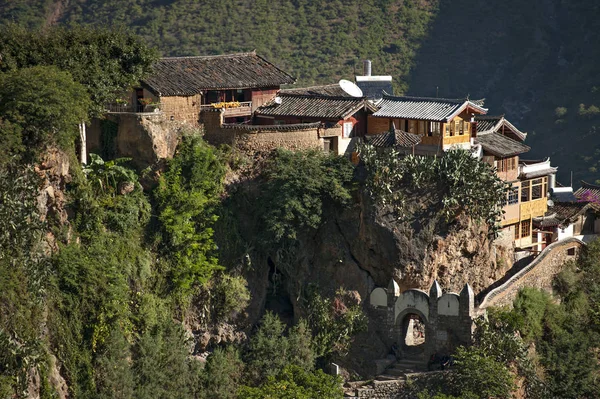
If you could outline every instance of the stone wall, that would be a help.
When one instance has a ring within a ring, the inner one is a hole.
[[[200,121],[204,127],[204,140],[216,146],[223,144],[229,145],[241,152],[251,155],[258,152],[268,152],[278,147],[294,150],[313,148],[322,148],[322,141],[319,136],[320,129],[319,124],[289,125],[257,125],[253,126],[235,125],[224,125],[222,110],[204,110],[200,115]]]
[[[478,308],[484,309],[489,306],[498,306],[511,305],[520,289],[524,287],[532,287],[541,289],[552,292],[552,282],[555,276],[562,270],[565,263],[569,260],[574,260],[577,256],[581,248],[585,243],[578,239],[572,237],[551,244],[542,251],[538,257],[503,284],[490,292],[484,297]]]
[[[470,286],[466,284],[460,294],[450,293],[444,293],[436,280],[431,287],[428,294],[422,290],[410,289],[400,293],[394,290],[395,282],[391,282],[386,291],[380,287],[375,288],[371,293],[369,299],[370,308],[368,313],[369,317],[377,319],[375,335],[382,336],[389,348],[393,342],[403,343],[405,334],[404,327],[404,319],[410,315],[418,315],[425,325],[425,342],[422,347],[425,360],[434,353],[452,353],[457,346],[470,344],[474,327],[473,320],[475,316],[474,301],[474,294]],[[384,305],[384,291],[387,295],[387,306]],[[401,343],[400,349],[405,349]]]
[[[355,382],[349,383],[350,387],[345,388],[345,398],[352,398],[356,399],[360,398],[371,399],[416,399],[416,391],[429,388],[437,385],[447,372],[441,371],[431,371],[433,372],[416,373],[406,374],[407,380],[411,381],[412,388],[404,379],[387,381]]]
[[[160,100],[161,105],[160,108],[164,118],[170,121],[175,121],[183,123],[187,123],[193,125],[198,125],[198,116],[200,112],[201,96],[199,95],[185,96],[177,96],[161,97]]]

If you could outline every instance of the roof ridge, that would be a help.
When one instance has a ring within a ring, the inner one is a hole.
[[[502,115],[477,115],[476,114],[475,119],[489,120],[500,119],[500,120],[505,118],[505,114],[500,114]]]
[[[320,94],[316,93],[315,94],[295,93],[285,92],[280,89],[279,96],[289,97],[304,98],[316,98],[334,100],[352,100],[356,101],[361,100],[366,100],[366,97],[334,96],[324,94]]]
[[[404,99],[420,101],[430,101],[447,102],[456,103],[473,102],[467,98],[459,98],[455,99],[443,98],[423,97],[411,96],[399,96],[391,95],[384,91],[383,99]]]
[[[330,84],[316,85],[305,87],[301,87],[291,88],[281,89],[282,93],[284,91],[303,90],[307,90],[317,88],[327,87],[334,86],[339,87],[339,84],[337,83],[332,83]]]
[[[158,61],[166,61],[184,59],[197,59],[220,58],[234,57],[253,56],[257,56],[263,58],[257,55],[255,50],[254,50],[250,52],[245,52],[225,54],[210,55],[188,56],[161,57]]]
[[[589,183],[583,180],[580,180],[582,187],[580,188],[587,188],[600,189],[600,185],[596,185],[591,183]]]

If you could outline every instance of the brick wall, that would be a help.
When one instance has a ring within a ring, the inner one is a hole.
[[[198,125],[198,117],[200,110],[201,96],[199,95],[185,96],[176,96],[162,97],[160,98],[161,110],[166,120],[173,120],[179,122],[188,123],[194,125]]]
[[[511,306],[519,290],[525,287],[532,287],[541,289],[552,292],[552,282],[555,276],[562,270],[565,263],[569,260],[575,259],[584,243],[576,238],[571,237],[554,243],[545,248],[538,257],[511,278],[505,283],[488,293],[479,306],[481,309],[491,306],[502,306],[506,305]],[[569,249],[575,250],[575,255],[569,255]]]

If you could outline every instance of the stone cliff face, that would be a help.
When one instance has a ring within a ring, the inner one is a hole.
[[[276,312],[287,322],[305,316],[303,301],[307,286],[316,284],[323,296],[331,296],[341,287],[353,293],[363,303],[370,324],[378,322],[370,316],[368,301],[370,292],[376,287],[387,287],[392,278],[397,282],[401,291],[416,288],[427,291],[435,279],[444,290],[458,293],[467,282],[477,294],[505,274],[512,264],[512,242],[490,241],[487,226],[477,224],[464,215],[450,226],[427,210],[413,214],[408,220],[400,221],[375,204],[365,195],[356,195],[353,205],[343,210],[330,207],[325,213],[322,226],[299,237],[295,254],[292,260],[287,259],[285,264],[277,255],[251,254],[253,266],[246,276],[252,295],[252,302],[248,309],[248,317],[244,324],[248,328],[258,321],[266,309]],[[388,338],[374,335],[376,328],[373,324],[368,331],[358,336],[349,357],[338,360],[341,365],[364,375],[372,373],[373,360],[384,358],[389,348]]]
[[[459,292],[465,283],[469,283],[477,294],[505,274],[512,264],[512,243],[498,240],[491,243],[486,225],[480,225],[463,216],[450,226],[435,216],[428,210],[412,215],[409,220],[399,221],[375,204],[365,195],[357,195],[352,206],[342,210],[331,207],[325,211],[324,222],[318,230],[307,232],[298,239],[297,248],[292,259],[284,261],[274,253],[269,255],[254,253],[249,255],[253,260],[253,269],[246,274],[252,294],[252,303],[248,310],[250,325],[258,320],[271,299],[273,284],[277,285],[278,306],[271,309],[275,311],[281,310],[282,303],[287,303],[288,307],[285,311],[295,319],[303,315],[302,299],[304,291],[309,284],[316,284],[324,295],[332,295],[339,287],[356,292],[364,302],[374,287],[387,287],[391,279],[395,280],[402,291],[412,288],[428,290],[435,279],[447,291]],[[249,229],[243,235],[253,235],[250,223],[243,223]]]

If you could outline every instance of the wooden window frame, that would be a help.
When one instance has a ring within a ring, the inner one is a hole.
[[[529,219],[521,221],[520,226],[520,236],[521,238],[528,237],[532,234],[531,229],[531,220]]]
[[[507,195],[506,205],[511,205],[518,204],[519,202],[519,191],[518,187],[511,187],[508,192]]]
[[[343,138],[350,138],[354,129],[354,124],[350,121],[344,121],[343,124],[342,129],[343,127],[343,134],[342,132]],[[349,129],[348,127],[349,125]]]

